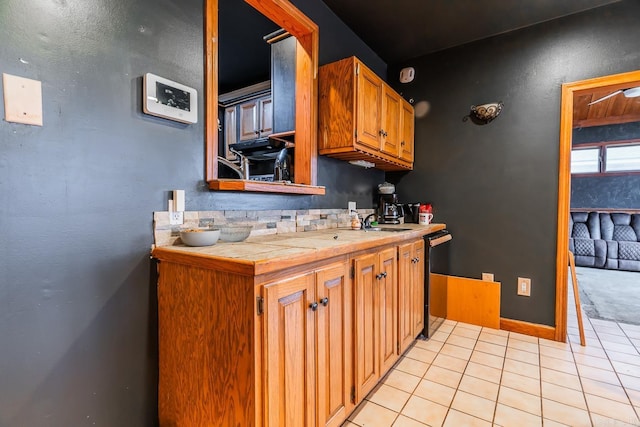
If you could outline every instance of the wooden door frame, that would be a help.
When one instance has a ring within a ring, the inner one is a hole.
[[[566,342],[567,329],[568,269],[568,229],[570,205],[571,178],[570,169],[570,163],[573,123],[574,96],[581,91],[613,85],[640,82],[640,70],[629,72],[562,84],[560,128],[559,173],[557,228],[556,284],[556,318],[555,339],[562,342]]]

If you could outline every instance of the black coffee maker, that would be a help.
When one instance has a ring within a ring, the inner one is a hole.
[[[379,194],[379,202],[378,209],[379,223],[386,224],[399,224],[404,222],[404,212],[402,206],[398,204],[397,194],[393,193],[389,194]]]

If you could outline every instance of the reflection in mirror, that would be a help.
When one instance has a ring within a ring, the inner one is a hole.
[[[270,48],[262,37],[279,29],[277,25],[243,1],[235,0],[218,0],[219,28],[219,37],[218,54],[219,58],[218,77],[219,93],[223,94],[255,84],[266,81],[270,79]]]
[[[218,84],[220,89],[219,102],[219,117],[221,125],[218,154],[219,168],[218,177],[255,180],[266,182],[280,181],[290,183],[294,174],[295,131],[295,61],[296,39],[244,2],[229,0],[221,0],[219,4],[219,71]]]
[[[219,106],[218,117],[220,124],[218,158],[218,178],[251,179],[273,175],[274,161],[266,159],[248,157],[241,152],[235,150],[237,143],[250,144],[255,141],[267,139],[272,129],[272,105],[270,75],[271,53],[270,46],[262,37],[279,29],[277,25],[246,3],[238,0],[219,0],[218,7],[219,24],[218,67]]]
[[[248,105],[246,117],[250,117],[245,124],[239,114],[240,108],[233,111],[225,109],[219,116],[218,103],[218,25],[222,26],[222,18],[218,20],[218,0],[206,0],[205,37],[206,119],[206,178],[211,190],[271,192],[297,194],[325,194],[325,188],[316,186],[317,150],[317,76],[318,26],[286,0],[244,0],[248,4],[274,23],[276,28],[281,28],[292,37],[276,37],[269,48],[273,56],[273,45],[281,45],[281,40],[289,40],[285,51],[292,77],[288,79],[293,95],[289,107],[293,112],[290,120],[294,125],[288,127],[288,132],[277,133],[277,123],[284,115],[276,113],[277,120],[273,123],[268,120],[259,122],[266,125],[245,133],[245,129],[253,129],[248,125],[256,122],[258,114],[270,117],[274,108],[281,103],[264,99],[257,99],[258,105]],[[218,130],[226,119],[237,121],[237,144],[243,143],[258,136],[270,135],[269,141],[281,141],[286,149],[292,147],[289,159],[280,149],[275,153],[274,161],[279,158],[281,182],[275,183],[246,180],[246,171],[236,171],[232,179],[223,179],[219,174],[219,156],[230,162],[236,161],[235,153],[222,148],[223,139]],[[245,77],[245,83],[230,83],[223,77],[224,90],[261,79],[259,70],[253,77]],[[242,30],[250,26],[237,23],[239,17],[228,20],[241,30],[238,39],[246,35]],[[237,55],[243,48],[231,48],[230,53],[221,55]],[[295,164],[295,171],[286,170]],[[221,13],[227,7],[223,3]],[[220,41],[225,40],[223,34]],[[245,179],[240,180],[241,174]]]

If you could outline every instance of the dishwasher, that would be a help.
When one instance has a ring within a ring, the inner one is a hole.
[[[432,283],[430,273],[449,274],[449,256],[448,245],[442,246],[443,244],[452,240],[452,235],[448,230],[444,229],[424,236],[425,242],[425,250],[424,295],[424,327],[421,338],[426,339],[430,338],[442,324],[446,318],[446,284]]]

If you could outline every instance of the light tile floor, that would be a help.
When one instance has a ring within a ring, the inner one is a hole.
[[[545,426],[640,426],[640,326],[583,318],[587,347],[580,346],[575,308],[569,309],[569,342],[565,344],[515,333],[446,320],[430,340],[416,342],[413,346],[353,413],[343,427],[500,426],[506,427]]]

